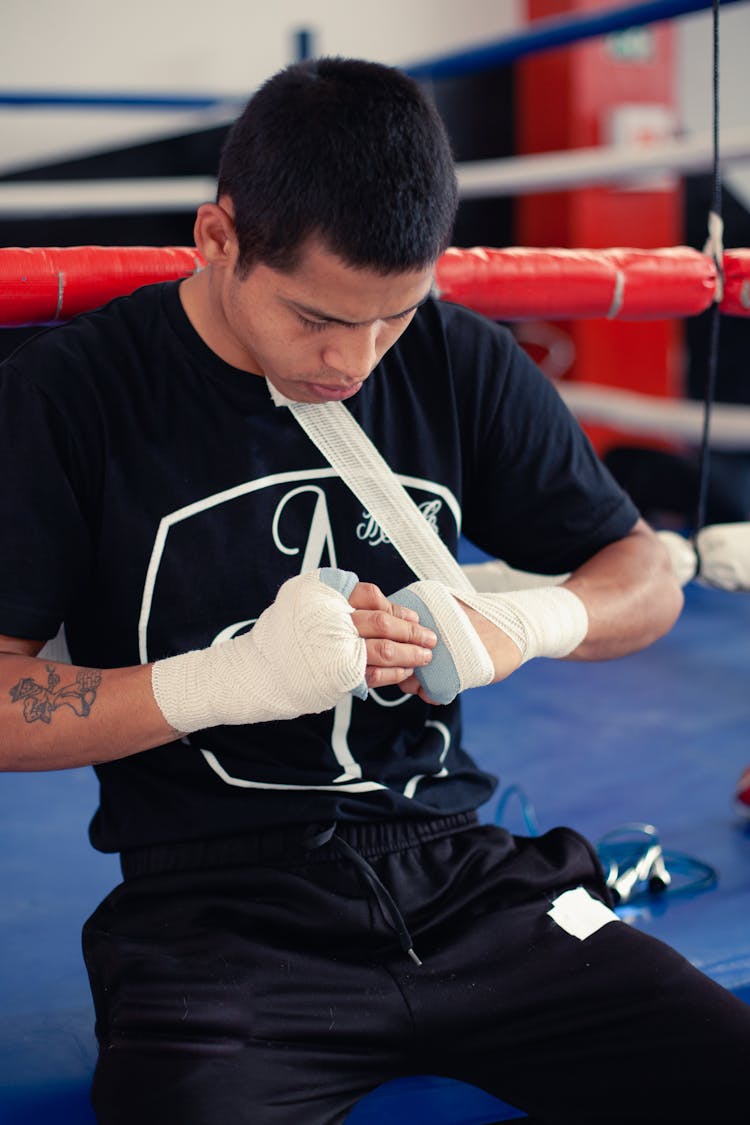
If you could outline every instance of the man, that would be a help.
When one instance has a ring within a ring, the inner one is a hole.
[[[101,1047],[92,1100],[105,1125],[338,1123],[366,1091],[398,1074],[429,1072],[464,1077],[549,1122],[631,1121],[616,1075],[633,1076],[640,1120],[697,1120],[739,1095],[748,1061],[749,1011],[670,950],[615,920],[591,845],[566,828],[529,842],[476,823],[476,812],[495,786],[461,747],[459,700],[436,706],[448,670],[462,688],[505,678],[533,654],[598,659],[629,653],[668,631],[680,611],[681,593],[656,538],[598,461],[552,389],[501,328],[430,298],[434,263],[449,242],[457,197],[449,146],[436,113],[411,81],[389,68],[350,60],[321,60],[281,71],[256,94],[228,137],[215,201],[198,210],[194,236],[207,268],[186,282],[149,287],[32,341],[6,363],[3,384],[0,721],[4,768],[39,769],[95,764],[102,798],[90,829],[94,847],[121,853],[124,879],[88,921],[83,935]],[[453,553],[460,532],[516,567],[571,576],[562,588],[484,600],[419,581],[284,405],[343,401]],[[36,659],[64,621],[73,667]]]

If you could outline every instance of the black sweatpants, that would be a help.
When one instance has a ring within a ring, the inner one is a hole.
[[[530,840],[457,816],[425,823],[341,826],[336,831],[366,860],[404,914],[421,967],[406,956],[394,935],[393,920],[354,862],[331,842],[310,852],[302,846],[299,833],[280,832],[136,855],[124,863],[131,875],[100,905],[84,929],[84,949],[96,1007],[100,1055],[92,1094],[101,1125],[334,1125],[368,1091],[390,1078],[411,1074],[445,1075],[468,1081],[527,1111],[538,1122],[579,1124],[727,1122],[746,1099],[750,1056],[750,1008],[699,972],[672,949],[603,912],[607,894],[595,854],[588,842],[566,828]],[[580,889],[549,913],[562,893]]]

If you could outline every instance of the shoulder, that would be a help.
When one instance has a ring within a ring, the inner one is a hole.
[[[439,300],[429,301],[421,310],[421,331],[439,340],[448,366],[458,402],[470,406],[485,408],[487,404],[500,404],[501,400],[512,399],[517,406],[527,402],[532,403],[555,394],[545,376],[520,345],[508,327],[464,306]]]
[[[440,339],[451,349],[467,347],[491,347],[512,353],[516,346],[512,334],[506,327],[493,321],[465,306],[441,300],[437,297],[431,297],[420,307],[414,322],[417,334],[424,338]]]
[[[515,363],[526,365],[529,361],[507,328],[466,307],[431,297],[419,310],[409,328],[397,345],[404,358],[413,365],[429,363],[445,365],[453,382],[461,389],[480,388],[489,379],[496,391],[498,379],[502,380]]]
[[[165,286],[159,284],[146,286],[127,296],[117,298],[98,309],[78,316],[63,324],[48,327],[29,339],[14,351],[0,367],[4,382],[21,380],[23,384],[54,396],[92,380],[99,382],[114,359],[141,349],[141,341],[154,340],[161,321]]]

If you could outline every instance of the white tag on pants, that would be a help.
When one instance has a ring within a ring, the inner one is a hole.
[[[560,927],[573,936],[584,940],[608,923],[620,920],[614,912],[598,900],[593,898],[583,887],[579,887],[565,892],[553,901],[552,907],[548,914]]]

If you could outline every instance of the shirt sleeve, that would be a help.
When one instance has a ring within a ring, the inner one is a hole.
[[[35,383],[23,366],[7,362],[0,371],[0,569],[0,633],[20,638],[45,641],[56,634],[73,600],[79,597],[90,565],[91,533],[81,503],[81,481],[85,475],[79,442],[61,410]]]
[[[456,376],[465,450],[464,534],[486,552],[520,569],[556,575],[576,568],[607,544],[629,533],[638,518],[638,510],[598,457],[588,439],[550,381],[515,342],[508,330],[475,317],[472,330],[462,329],[462,356]]]

